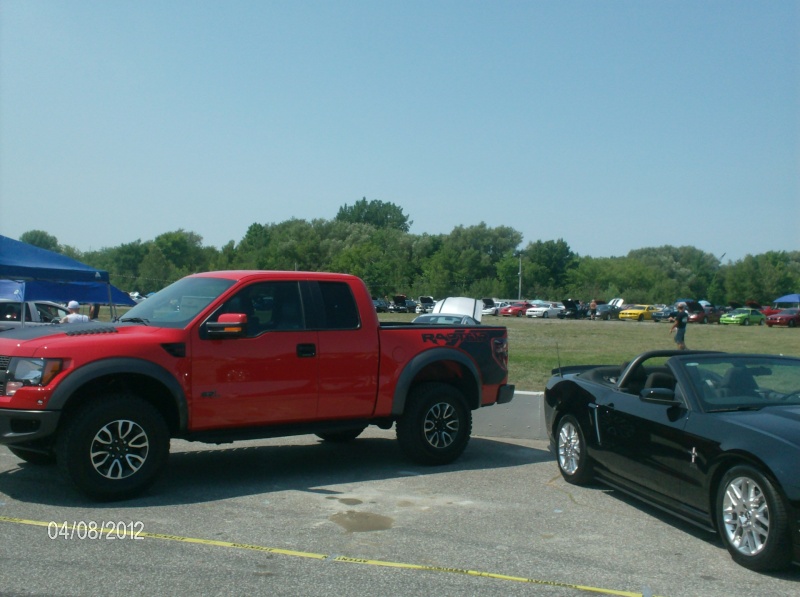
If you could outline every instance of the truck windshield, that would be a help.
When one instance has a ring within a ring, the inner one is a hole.
[[[138,304],[119,319],[123,322],[142,323],[163,327],[183,328],[204,309],[235,283],[234,280],[218,278],[198,277],[200,278],[184,278],[174,283]]]

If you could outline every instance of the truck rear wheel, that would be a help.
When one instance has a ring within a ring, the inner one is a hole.
[[[59,436],[57,446],[57,458],[60,469],[83,493],[95,499],[110,500],[130,498],[146,489],[155,480],[166,464],[169,451],[169,431],[161,414],[151,405],[142,399],[117,395],[93,402],[83,408],[67,421]]]
[[[418,386],[409,394],[405,412],[397,422],[396,433],[401,448],[408,457],[421,464],[436,465],[451,463],[462,454],[470,439],[472,422],[471,413],[460,391],[449,385],[442,383],[426,383]]]

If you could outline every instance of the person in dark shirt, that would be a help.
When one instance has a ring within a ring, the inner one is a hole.
[[[672,327],[670,329],[670,333],[675,330],[675,336],[674,340],[680,350],[686,350],[685,337],[686,326],[688,321],[688,314],[686,311],[686,307],[685,303],[679,303],[677,313],[669,319],[674,322]]]

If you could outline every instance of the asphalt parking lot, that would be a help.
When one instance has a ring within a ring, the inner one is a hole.
[[[475,413],[474,436],[464,456],[451,466],[427,468],[405,461],[391,432],[371,428],[350,445],[330,445],[308,436],[217,446],[174,441],[168,473],[147,494],[135,500],[106,504],[89,502],[63,483],[55,468],[27,466],[2,447],[0,455],[0,595],[67,595],[166,594],[178,596],[249,594],[292,595],[512,595],[775,596],[798,594],[800,568],[778,575],[755,574],[733,563],[717,538],[601,486],[579,488],[563,483],[542,435],[539,396],[519,394],[510,405],[499,405]],[[109,535],[95,531],[99,526],[114,531]]]

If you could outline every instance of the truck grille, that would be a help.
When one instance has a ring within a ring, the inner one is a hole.
[[[5,391],[5,380],[7,376],[7,372],[10,361],[10,357],[6,356],[0,356],[0,396],[4,395]]]

